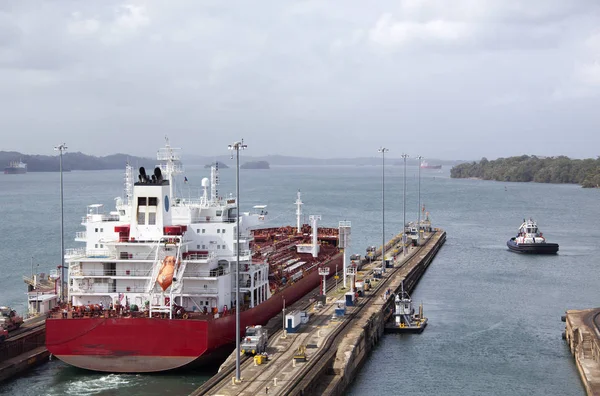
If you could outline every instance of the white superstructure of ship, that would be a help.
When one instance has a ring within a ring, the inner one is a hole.
[[[81,219],[86,231],[76,233],[76,241],[86,242],[84,248],[66,250],[69,273],[69,300],[73,306],[96,304],[107,307],[111,304],[129,305],[148,310],[150,318],[157,311],[172,317],[176,305],[189,312],[225,312],[235,304],[235,283],[233,275],[236,261],[236,219],[238,207],[237,197],[225,198],[218,196],[219,173],[216,166],[211,167],[211,180],[204,178],[202,182],[203,195],[197,199],[176,198],[176,176],[183,172],[177,149],[170,146],[167,139],[166,146],[158,151],[157,156],[159,162],[152,175],[147,175],[142,167],[136,182],[133,168],[128,164],[126,168],[124,197],[116,198],[116,210],[105,215],[102,204],[89,205],[86,216]],[[266,205],[255,206],[255,213],[240,213],[240,292],[249,296],[249,306],[253,307],[270,297],[268,282],[268,264],[252,262],[250,247],[251,236],[250,229],[259,227],[266,222]],[[174,257],[177,262],[170,287],[163,291],[157,281],[163,262],[168,255]]]

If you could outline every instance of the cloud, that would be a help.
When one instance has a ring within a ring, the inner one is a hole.
[[[395,21],[391,13],[384,13],[378,20],[375,25],[369,32],[369,37],[371,41],[378,45],[385,47],[392,47],[431,42],[438,42],[449,43],[456,42],[469,37],[471,32],[468,26],[464,23],[440,20],[433,20],[425,22],[411,22]]]
[[[573,121],[573,104],[592,109],[600,104],[598,81],[600,5],[596,0],[454,0],[385,0],[373,3],[349,0],[343,4],[313,0],[298,2],[265,1],[259,3],[182,0],[173,3],[160,0],[109,0],[93,2],[16,2],[0,7],[0,105],[4,109],[3,130],[12,131],[4,142],[7,149],[35,152],[51,151],[57,138],[82,151],[102,155],[113,151],[117,143],[121,150],[145,156],[153,152],[166,132],[172,132],[199,155],[220,152],[224,143],[244,135],[255,154],[275,153],[320,156],[371,155],[369,144],[403,147],[405,151],[423,150],[425,138],[428,158],[440,155],[464,158],[512,154],[513,147],[502,141],[487,145],[477,141],[493,141],[498,133],[545,122],[549,141],[547,156],[565,147],[583,156],[596,140],[580,148],[565,143],[562,125],[569,118],[573,134],[590,135],[596,111],[581,111]]]

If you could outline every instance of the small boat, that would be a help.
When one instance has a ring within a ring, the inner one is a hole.
[[[26,174],[27,172],[27,164],[22,162],[21,160],[17,161],[14,161],[10,162],[8,167],[4,168],[4,174]]]
[[[531,218],[528,220],[524,220],[518,231],[518,235],[507,241],[507,245],[510,251],[521,253],[538,254],[556,254],[559,249],[559,245],[556,243],[548,243],[543,235],[539,230],[535,221]]]
[[[395,311],[393,315],[394,319],[385,325],[384,330],[387,333],[421,333],[427,325],[427,319],[423,315],[423,310],[422,303],[419,307],[419,312],[415,314],[411,299],[407,292],[405,292],[402,284],[400,293],[396,295],[394,303],[395,305]]]
[[[442,165],[436,165],[430,164],[424,161],[420,163],[420,168],[425,169],[441,169],[442,167]]]

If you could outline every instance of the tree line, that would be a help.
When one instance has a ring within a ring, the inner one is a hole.
[[[551,157],[542,157],[523,155],[506,158],[501,158],[490,161],[484,157],[479,162],[464,163],[453,167],[450,173],[452,178],[476,178],[486,180],[517,182],[563,183],[579,184],[585,188],[600,188],[600,157],[596,159],[571,159],[565,156]]]

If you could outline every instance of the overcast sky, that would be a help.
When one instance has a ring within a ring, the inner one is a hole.
[[[172,144],[198,155],[225,154],[229,143],[243,137],[249,146],[248,155],[280,154],[319,157],[376,156],[379,145],[388,147],[392,158],[403,153],[441,159],[489,159],[523,154],[566,155],[576,158],[600,156],[600,0],[520,0],[284,1],[132,0],[66,1],[0,1],[0,93],[2,150],[51,155],[53,147],[64,140],[70,150],[99,155],[121,152],[151,157],[169,135]]]

